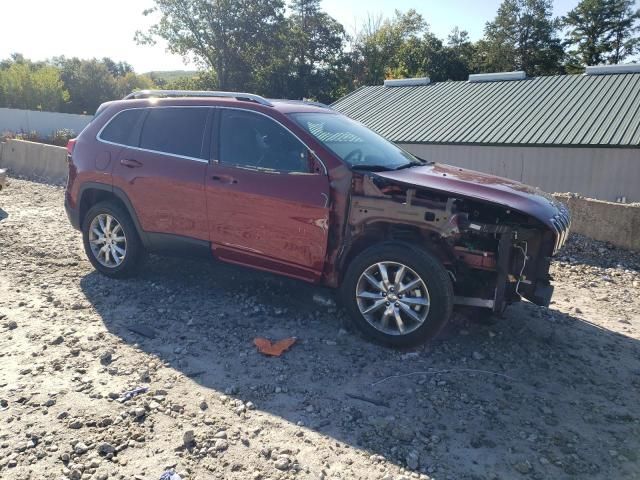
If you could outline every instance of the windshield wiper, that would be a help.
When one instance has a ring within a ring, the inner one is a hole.
[[[392,166],[376,164],[360,164],[352,165],[351,168],[355,170],[378,171],[394,171],[417,166],[421,166],[424,164],[410,162],[397,166]]]
[[[388,166],[372,164],[355,164],[357,165],[352,165],[351,168],[355,170],[377,171],[387,171],[391,170]]]
[[[417,166],[421,166],[422,164],[410,162],[411,163],[404,164],[394,168],[391,169],[394,170],[394,171]]]

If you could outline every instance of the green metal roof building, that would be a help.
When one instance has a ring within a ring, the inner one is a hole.
[[[385,85],[362,87],[334,103],[333,108],[357,120],[420,157],[504,176],[535,185],[552,192],[573,192],[604,200],[634,202],[640,201],[640,65],[617,65],[600,67],[588,67],[586,74],[526,78],[523,72],[471,75],[468,81],[430,83],[428,78],[386,81]]]

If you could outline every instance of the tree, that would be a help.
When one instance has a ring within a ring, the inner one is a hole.
[[[477,69],[475,62],[477,54],[477,47],[470,41],[468,32],[465,30],[461,30],[456,26],[448,36],[447,46],[448,64],[448,79],[453,80],[467,80],[469,74],[475,72]]]
[[[611,50],[607,56],[608,63],[617,64],[636,53],[640,44],[640,38],[636,35],[639,30],[638,21],[640,18],[640,9],[634,9],[634,0],[611,0],[611,18],[610,22],[611,28]]]
[[[482,61],[481,70],[494,72],[500,71],[523,70],[530,76],[555,74],[561,72],[561,62],[563,55],[562,45],[558,35],[560,20],[552,17],[552,0],[504,0],[498,10],[496,18],[491,22],[486,23],[484,39],[478,43],[479,54]]]
[[[461,79],[460,65],[455,58],[455,53],[438,38],[430,32],[426,32],[421,38],[413,37],[404,42],[398,52],[397,67],[387,70],[387,76],[395,78],[409,78],[427,76],[433,81],[461,80],[467,78],[463,72]]]
[[[573,63],[588,65],[596,65],[602,62],[604,53],[610,49],[609,41],[610,29],[607,9],[609,0],[583,0],[562,19],[565,26],[569,28],[566,44],[570,46],[576,46],[575,51],[571,52]]]
[[[116,98],[122,98],[136,90],[154,89],[155,85],[151,78],[144,75],[137,75],[135,72],[131,71],[121,76],[115,78],[116,86]]]
[[[133,72],[133,67],[126,62],[117,62],[108,57],[103,57],[102,62],[109,71],[113,77],[124,77],[129,74]]]
[[[153,12],[160,13],[160,20],[146,32],[138,32],[136,38],[139,43],[153,44],[159,38],[167,41],[169,51],[193,59],[205,69],[215,71],[215,87],[220,89],[256,91],[269,94],[269,81],[287,66],[287,23],[284,16],[285,8],[282,0],[154,0],[155,7],[144,12],[147,16]]]
[[[637,50],[639,40],[635,34],[638,30],[637,23],[640,13],[633,9],[633,0],[583,0],[563,18],[563,23],[568,29],[566,45],[572,47],[570,51],[570,61],[568,68],[572,71],[580,71],[585,66],[595,65],[603,63],[611,63],[616,64],[633,55]]]
[[[419,41],[420,37],[427,32],[428,25],[420,14],[412,9],[404,13],[396,10],[394,17],[390,19],[369,16],[358,34],[353,47],[351,66],[355,85],[374,85],[382,83],[387,76],[402,76],[420,71],[417,58],[408,59],[407,55],[421,55]]]
[[[49,111],[60,111],[69,99],[69,94],[64,85],[61,79],[59,70],[53,66],[47,65],[35,70],[32,75],[32,95],[30,99],[31,105],[40,110]]]
[[[291,14],[289,18],[291,25],[291,38],[293,59],[293,75],[291,92],[295,98],[312,97],[323,101],[330,96],[338,81],[336,69],[341,63],[343,55],[344,43],[346,35],[343,26],[320,9],[320,0],[293,0],[290,4]]]
[[[70,100],[66,107],[67,111],[75,113],[93,114],[102,103],[122,97],[118,93],[117,83],[106,64],[96,59],[82,60],[74,57],[70,59],[63,57],[54,58],[54,62],[61,71],[61,78],[69,93]]]
[[[3,61],[0,65],[0,106],[22,109],[55,111],[60,110],[68,99],[68,93],[65,89],[58,70],[54,67],[41,63],[34,64],[16,53],[11,60]]]

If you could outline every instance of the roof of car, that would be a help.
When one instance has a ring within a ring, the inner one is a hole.
[[[327,106],[316,102],[298,100],[276,99],[264,100],[266,104],[259,103],[250,99],[241,97],[191,96],[159,97],[152,97],[134,98],[130,98],[109,102],[109,104],[115,104],[128,108],[136,108],[154,106],[217,106],[240,107],[267,113],[274,110],[284,114],[293,113],[310,113],[314,112],[319,113],[337,113]]]

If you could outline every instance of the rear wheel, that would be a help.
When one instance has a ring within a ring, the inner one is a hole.
[[[367,337],[384,344],[403,347],[422,343],[436,336],[449,319],[453,304],[453,290],[450,278],[443,266],[434,256],[423,250],[409,244],[397,243],[388,243],[370,248],[362,253],[352,261],[347,270],[341,289],[342,300],[355,324]]]
[[[125,277],[134,274],[146,254],[130,216],[117,204],[110,202],[100,202],[89,209],[83,221],[83,241],[86,253],[94,268],[107,276],[116,277]]]

